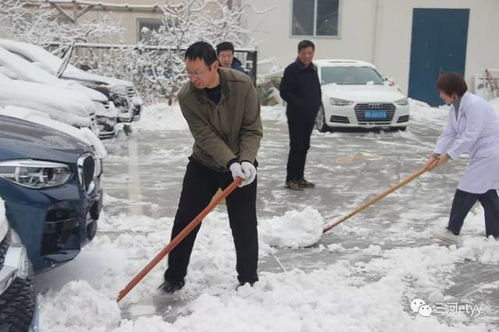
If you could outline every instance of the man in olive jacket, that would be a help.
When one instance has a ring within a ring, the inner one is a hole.
[[[210,44],[203,42],[198,42],[191,45],[185,53],[186,70],[190,80],[182,87],[178,95],[180,107],[194,138],[194,145],[185,173],[181,195],[171,235],[172,239],[182,231],[209,203],[218,188],[224,189],[238,176],[245,181],[226,198],[229,220],[235,244],[237,262],[236,268],[240,285],[247,283],[252,284],[257,281],[258,243],[256,207],[257,182],[256,177],[256,157],[263,134],[258,97],[252,81],[246,74],[231,69],[219,67],[216,52]],[[168,255],[168,268],[164,275],[165,280],[161,287],[166,293],[172,293],[183,287],[189,261],[199,225]]]
[[[280,86],[280,95],[287,103],[286,113],[288,121],[289,134],[290,140],[290,148],[287,165],[286,187],[293,190],[303,190],[303,188],[313,188],[315,185],[304,178],[304,173],[306,158],[310,145],[310,138],[318,111],[321,104],[321,88],[316,67],[312,62],[314,54],[315,48],[314,44],[308,40],[303,40],[298,45],[298,55],[295,61],[286,67]]]

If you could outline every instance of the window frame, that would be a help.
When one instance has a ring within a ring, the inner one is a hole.
[[[148,23],[161,23],[158,25],[162,26],[162,20],[161,18],[145,17],[138,17],[136,20],[136,38],[137,42],[138,42],[142,41],[141,36],[141,24]]]
[[[289,16],[289,34],[290,38],[298,39],[302,39],[305,37],[311,37],[317,39],[341,39],[342,14],[343,6],[343,0],[338,0],[338,24],[337,31],[338,29],[337,35],[316,35],[317,25],[317,12],[318,0],[314,0],[313,34],[309,35],[297,35],[293,34],[293,0],[289,0],[290,15]]]

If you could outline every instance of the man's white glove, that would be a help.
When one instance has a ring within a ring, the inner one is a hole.
[[[244,179],[242,180],[246,180],[246,176],[243,171],[240,163],[236,161],[237,162],[234,162],[230,165],[229,170],[231,171],[233,179],[236,180],[238,177]],[[244,185],[244,181],[238,186],[241,187]]]
[[[242,160],[241,165],[242,170],[245,175],[245,181],[240,185],[243,186],[248,185],[252,183],[255,179],[257,174],[257,171],[255,167],[251,162],[247,161],[243,161]]]

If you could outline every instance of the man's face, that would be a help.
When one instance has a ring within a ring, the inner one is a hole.
[[[309,47],[303,48],[299,51],[298,56],[299,60],[306,66],[310,65],[313,59],[314,54],[314,50],[310,45]]]
[[[218,59],[220,64],[220,66],[229,68],[231,67],[234,55],[234,53],[230,50],[226,50],[224,51],[220,51],[218,55]]]
[[[203,59],[196,58],[196,59],[185,59],[186,69],[187,75],[196,88],[200,89],[207,88],[211,88],[216,86],[218,74],[217,70],[218,68],[218,63],[216,60],[209,68],[206,64]]]

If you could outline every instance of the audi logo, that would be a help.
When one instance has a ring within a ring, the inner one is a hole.
[[[382,105],[384,104],[380,103],[371,103],[367,105],[369,106],[367,107],[375,109],[378,108],[382,108]]]

